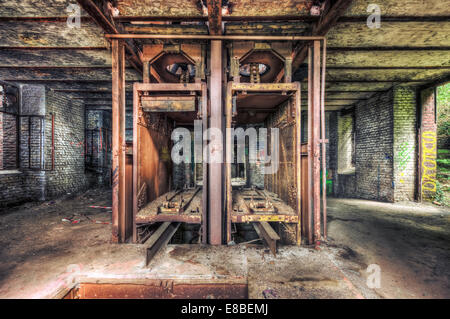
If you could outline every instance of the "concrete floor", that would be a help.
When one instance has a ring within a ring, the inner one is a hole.
[[[74,198],[68,198],[42,203],[30,203],[0,213],[0,298],[42,298],[61,297],[78,282],[144,282],[148,280],[197,280],[209,282],[247,282],[250,298],[342,298],[450,298],[450,213],[448,209],[413,203],[391,204],[360,200],[338,199],[329,199],[328,242],[318,251],[308,247],[281,246],[277,257],[273,257],[265,247],[250,244],[225,247],[170,245],[153,260],[148,269],[144,264],[144,251],[142,246],[129,244],[118,245],[110,243],[110,223],[111,214],[107,209],[89,208],[90,205],[110,206],[110,191],[95,189]],[[366,283],[368,274],[366,270],[369,264],[378,264],[381,270],[381,288],[369,289]],[[61,221],[65,218],[71,218],[79,223]]]

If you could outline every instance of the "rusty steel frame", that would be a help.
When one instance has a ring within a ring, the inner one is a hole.
[[[297,125],[296,123],[296,132],[297,146],[301,144],[301,121],[299,120],[301,115],[301,86],[299,82],[287,83],[243,83],[229,81],[227,87],[226,102],[225,106],[226,126],[226,163],[225,167],[226,197],[226,205],[227,223],[226,227],[227,231],[227,242],[231,242],[231,223],[258,222],[285,222],[297,224],[296,239],[297,245],[300,245],[301,237],[301,151],[301,147],[297,147],[295,156],[296,160],[297,201],[297,215],[280,215],[276,214],[270,215],[265,214],[263,215],[254,214],[242,215],[232,215],[232,196],[231,173],[231,154],[232,150],[231,131],[233,112],[233,106],[232,99],[234,92],[271,92],[275,93],[294,92],[293,96],[295,103]]]
[[[222,113],[216,114],[216,108],[221,110],[222,100],[222,40],[273,41],[313,41],[314,51],[314,57],[310,58],[312,51],[309,47],[308,84],[308,176],[308,193],[313,200],[309,205],[307,229],[310,229],[311,214],[314,209],[314,239],[317,245],[320,240],[320,179],[320,167],[319,163],[320,151],[319,143],[325,144],[324,101],[325,83],[324,76],[320,88],[320,42],[323,41],[323,64],[322,73],[325,74],[326,41],[324,36],[240,36],[214,35],[162,35],[140,34],[105,34],[107,38],[111,39],[113,44],[113,128],[113,160],[113,240],[118,237],[118,216],[123,209],[119,199],[124,197],[121,186],[125,179],[119,161],[122,162],[121,140],[125,132],[117,132],[123,119],[119,119],[119,111],[124,113],[124,107],[118,107],[125,97],[124,82],[124,58],[123,39],[174,39],[187,40],[191,39],[211,41],[211,52],[216,52],[211,60],[211,73],[214,80],[210,82],[211,106],[211,124],[222,126],[218,123]],[[270,92],[278,92],[281,85],[293,85],[292,83],[257,84],[245,83],[228,83],[227,92],[233,91],[233,86],[242,91],[258,91],[266,85]],[[226,171],[226,233],[227,242],[231,239],[231,211],[229,202],[231,187],[231,166],[228,162],[225,167]],[[210,243],[215,244],[221,244],[221,225],[216,225],[218,209],[214,209],[216,213],[208,220]],[[206,196],[211,204],[220,203],[220,218],[222,213],[221,193],[222,186],[220,182],[209,189],[216,195],[203,193],[203,206]],[[135,181],[133,181],[133,239],[136,240],[136,222],[137,200],[135,196]],[[226,94],[226,127],[231,127],[230,116],[232,112],[231,94]],[[301,201],[298,189],[297,198],[298,223],[297,232],[297,245],[301,241],[299,233],[301,226]],[[167,84],[159,83],[161,91],[174,91],[179,84]],[[296,128],[296,139],[297,153],[301,153],[301,128]],[[209,165],[209,178],[218,177],[219,170],[221,179],[221,168],[212,169],[213,165]],[[324,237],[326,239],[326,194],[323,195]],[[301,168],[297,168],[296,173],[297,183],[301,186]],[[136,172],[137,159],[134,155],[133,164],[133,177],[137,179]],[[296,120],[301,119],[301,105],[297,105]],[[324,145],[322,145],[322,165],[326,168]],[[296,154],[297,166],[301,165],[301,154]],[[203,183],[207,182],[207,174],[204,169]],[[307,231],[310,244],[313,232]],[[120,186],[114,183],[117,173]],[[202,94],[202,101],[207,102],[206,94]],[[302,103],[299,96],[295,98],[297,104]],[[203,116],[203,126],[207,121],[207,116]],[[134,83],[141,85],[158,85],[146,83]],[[136,123],[134,123],[134,137],[136,136]],[[205,208],[202,216],[208,217]],[[134,100],[136,101],[137,93],[134,89]],[[122,61],[122,67],[118,67],[118,62]],[[138,141],[134,138],[134,149]],[[227,144],[226,153],[230,151]],[[323,117],[322,130],[320,124]],[[321,130],[323,138],[319,138]],[[205,110],[207,103],[203,103]],[[136,115],[134,110],[134,117],[136,122]],[[300,84],[294,84],[298,86],[300,91]],[[280,91],[287,91],[290,89],[284,89]],[[121,53],[119,58],[119,48]]]
[[[126,279],[119,279],[92,278],[80,277],[80,283],[76,284],[67,290],[65,289],[53,298],[74,299],[105,299],[109,298],[118,299],[186,299],[207,299],[212,297],[216,299],[248,299],[248,285],[244,280],[232,278],[211,280],[205,279],[137,279],[132,278]]]
[[[204,106],[207,101],[207,88],[206,83],[202,82],[190,83],[141,83],[135,82],[133,86],[133,242],[137,243],[136,223],[161,222],[179,222],[195,224],[202,224],[202,243],[206,244],[207,232],[207,228],[205,224],[207,220],[207,212],[205,204],[207,201],[207,193],[205,189],[208,185],[205,176],[205,159],[203,159],[203,176],[204,180],[202,196],[202,217],[198,216],[179,215],[175,214],[171,215],[164,215],[158,214],[154,216],[149,216],[142,218],[137,218],[138,208],[138,190],[139,180],[138,167],[139,163],[138,140],[138,121],[139,99],[139,92],[146,92],[200,92],[202,100],[202,118],[203,130],[207,129],[207,107]]]

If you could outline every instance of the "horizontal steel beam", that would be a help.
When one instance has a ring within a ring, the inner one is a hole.
[[[255,223],[251,223],[260,237],[266,242],[274,256],[276,256],[277,250],[277,241],[281,239],[280,238],[279,235],[275,232],[268,222],[259,222]]]
[[[203,40],[237,40],[260,41],[306,41],[323,40],[326,38],[322,36],[297,36],[293,35],[287,36],[274,36],[240,35],[183,35],[141,34],[106,34],[105,37],[112,39],[175,39],[186,40],[190,39]]]
[[[150,237],[144,244],[146,248],[146,265],[148,265],[151,260],[164,246],[168,244],[180,225],[179,223],[164,222]]]

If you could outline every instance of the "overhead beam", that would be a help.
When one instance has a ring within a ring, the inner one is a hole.
[[[323,18],[315,24],[311,33],[311,35],[316,36],[325,36],[328,32],[336,23],[340,16],[345,12],[352,2],[352,0],[337,0],[330,8]],[[295,50],[292,64],[292,68],[294,71],[303,63],[307,56],[308,52],[308,46],[302,43],[297,46]]]
[[[448,36],[450,32],[450,21],[430,22],[417,22],[382,22],[382,28],[368,28],[366,24],[358,23],[340,23],[333,27],[327,35],[328,46],[333,47],[341,46],[356,47],[389,47],[393,45],[404,47],[412,46],[417,47],[423,47],[450,46],[450,40]]]
[[[67,81],[71,82],[76,81],[82,81],[97,82],[101,81],[108,82],[112,81],[111,73],[111,69],[99,68],[94,68],[90,67],[86,68],[77,68],[65,67],[61,68],[47,67],[42,68],[38,67],[34,67],[30,68],[26,67],[16,67],[0,66],[0,79],[11,79],[14,81],[23,81],[21,80],[30,81],[34,80],[43,81]],[[140,75],[133,69],[126,72],[127,77],[126,80],[131,82],[140,80]]]
[[[99,2],[103,3],[103,8],[99,8],[92,0],[76,0],[80,5],[106,33],[111,34],[126,33],[126,32],[119,22],[116,24],[112,18],[112,15],[104,12],[104,8],[106,8],[106,3],[102,0]],[[126,41],[125,47],[128,54],[126,57],[129,62],[138,72],[142,73],[142,63],[140,59],[140,51],[135,44],[133,40],[130,39]]]
[[[49,23],[43,24],[39,22],[19,22],[15,23],[5,22],[0,22],[0,45],[4,47],[33,47],[37,49],[44,47],[93,47],[104,48],[107,44],[102,31],[95,23],[89,22],[84,23],[81,28],[68,28],[66,22]]]
[[[281,15],[241,16],[231,15],[233,16],[222,16],[222,22],[263,22],[268,21],[272,22],[289,21],[312,23],[317,23],[320,19],[320,17],[308,15]],[[164,21],[181,22],[199,22],[208,21],[208,18],[203,16],[119,16],[114,18],[115,21],[119,21],[125,23],[154,22]],[[417,21],[421,22],[428,21],[432,22],[439,21],[446,21],[450,20],[450,16],[426,15],[424,16],[383,16],[383,21],[390,22],[406,22]],[[365,16],[342,16],[338,18],[338,23],[353,22],[367,22],[367,15]],[[34,18],[25,18],[29,20]],[[35,18],[38,19],[46,19],[44,18]],[[6,17],[3,19],[11,19]]]

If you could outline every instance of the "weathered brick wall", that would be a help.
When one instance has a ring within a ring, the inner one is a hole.
[[[416,195],[417,167],[417,131],[416,90],[410,87],[398,86],[386,92],[380,93],[371,98],[356,105],[355,110],[355,172],[344,174],[340,173],[333,177],[334,189],[333,195],[344,197],[350,197],[389,201],[414,200]],[[339,172],[343,172],[348,167],[350,152],[350,137],[347,133],[346,124],[349,120],[349,114],[343,117],[338,115],[334,120],[331,116],[330,125],[330,165],[335,165],[333,159],[337,160]],[[332,131],[337,127],[337,138],[333,138]]]
[[[17,168],[17,127],[16,116],[0,112],[0,169],[5,169],[5,170]]]
[[[4,169],[3,166],[3,156],[4,158],[3,152],[4,154],[3,147],[3,138],[4,134],[3,123],[3,113],[0,113],[0,169]],[[1,102],[2,103],[1,99],[0,100],[0,104]],[[1,94],[0,96],[1,98]],[[1,104],[0,105],[1,108]]]
[[[394,96],[393,113],[394,111],[394,132],[394,143],[393,147],[394,151],[394,188],[395,186],[394,197],[395,201],[408,200],[414,200],[415,196],[417,171],[417,148],[416,144],[417,139],[416,102],[416,93],[414,89],[409,87],[396,87],[393,92]]]
[[[33,171],[28,169],[30,163],[33,168],[40,165],[42,154],[39,147],[41,142],[40,123],[39,118],[34,117],[29,121],[27,116],[20,119],[19,127],[21,135],[21,146],[19,150],[20,170],[0,171],[0,206],[5,206],[17,204],[25,201],[45,199],[45,187],[46,183],[45,176],[45,172],[39,171]],[[45,115],[45,91],[43,86],[29,85],[21,85],[21,101],[20,112],[24,115]],[[10,131],[16,131],[15,125]],[[15,135],[12,132],[8,139]],[[15,158],[15,154],[11,154],[11,158]],[[11,140],[11,145],[16,142]],[[31,154],[29,146],[31,143]],[[31,137],[29,134],[31,127]]]
[[[55,170],[47,173],[46,197],[54,197],[70,193],[76,193],[89,187],[89,181],[85,172],[84,153],[85,122],[84,113],[84,103],[80,100],[73,100],[61,93],[47,90],[47,113],[53,113],[55,117]]]
[[[391,89],[390,91],[378,94],[374,97],[357,105],[355,117],[356,131],[356,161],[355,165],[356,169],[357,196],[362,198],[373,199],[384,201],[393,201],[393,136],[393,93]]]
[[[420,142],[421,151],[420,158],[420,189],[419,194],[421,200],[434,200],[437,188],[436,180],[437,168],[437,134],[436,111],[436,91],[433,87],[420,92],[420,100],[421,118],[420,127],[421,131]]]
[[[359,102],[355,108],[355,174],[339,174],[337,180],[337,196],[341,196],[388,201],[394,201],[393,160],[393,90],[386,92],[380,93],[366,101]]]

